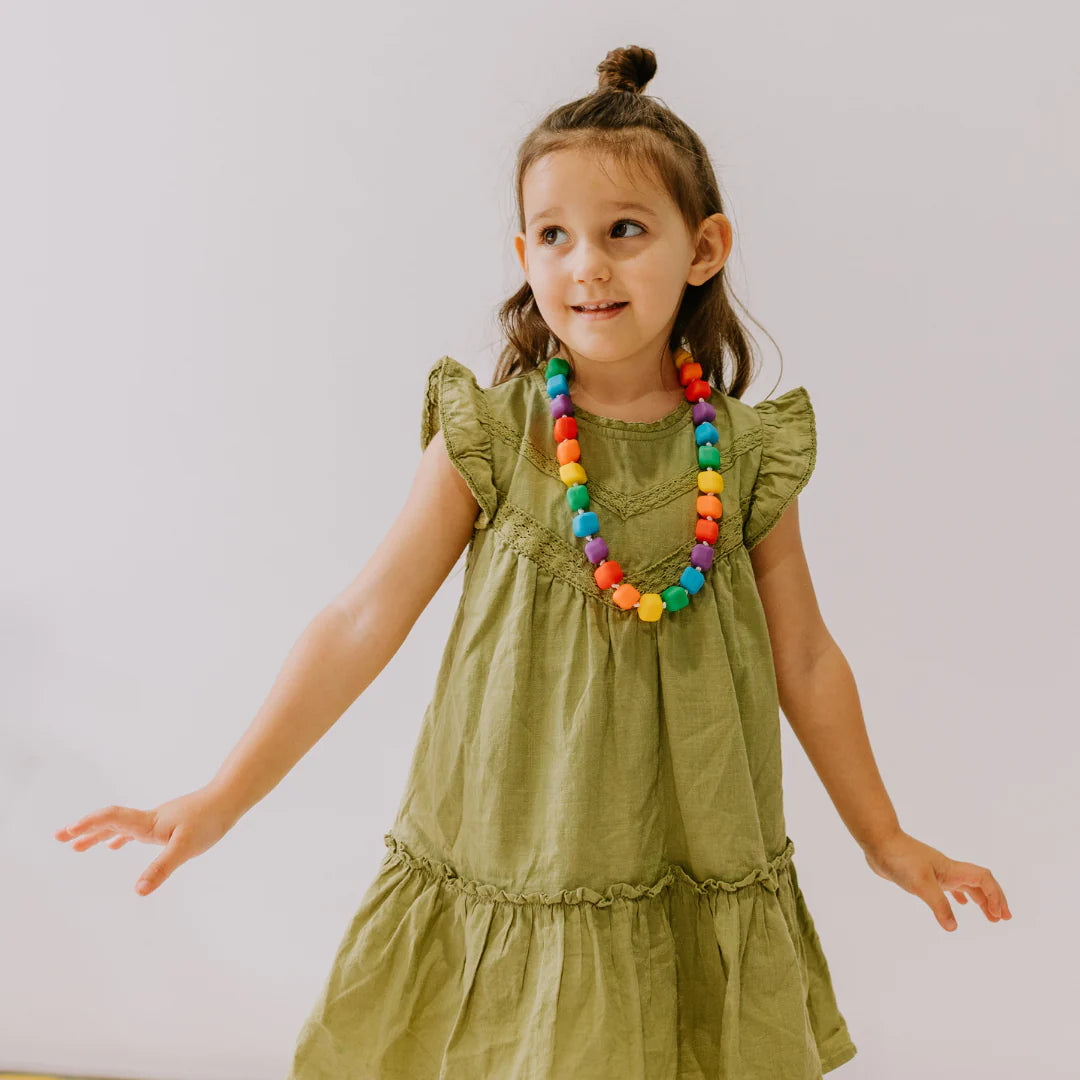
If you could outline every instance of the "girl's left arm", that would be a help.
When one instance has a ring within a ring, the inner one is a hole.
[[[989,870],[972,863],[955,861],[903,831],[876,764],[864,722],[854,677],[843,653],[827,629],[818,606],[802,544],[796,497],[770,532],[751,549],[750,556],[769,630],[781,707],[841,817],[874,872],[926,901],[945,930],[957,927],[945,890],[963,905],[970,894],[991,922],[1012,918],[1004,893]]]

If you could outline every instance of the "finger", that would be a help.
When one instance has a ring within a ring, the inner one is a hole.
[[[132,839],[129,835],[121,834],[111,841],[108,846],[115,850],[121,847]]]
[[[977,903],[987,918],[993,922],[999,921],[999,916],[995,914],[991,907],[985,892],[980,888],[976,886],[969,886],[965,889]]]
[[[950,890],[952,895],[959,903],[964,904],[968,903],[967,897],[962,890]]]
[[[161,854],[146,867],[136,885],[136,891],[142,895],[146,895],[158,888],[188,856],[182,854],[183,843],[180,830],[176,829]]]
[[[988,868],[985,872],[985,879],[982,887],[987,896],[992,908],[997,914],[999,918],[1010,919],[1012,916],[1003,890]]]
[[[80,835],[91,829],[96,829],[108,824],[126,827],[136,832],[144,825],[148,812],[128,807],[112,805],[91,812],[61,831],[67,833],[68,838]]]
[[[988,917],[993,915],[994,919],[1004,918],[1007,911],[1007,904],[1001,887],[988,869],[977,864],[965,862],[950,862],[948,880],[944,883],[946,887],[969,886],[979,891],[986,903],[979,902]]]
[[[115,835],[115,831],[110,828],[96,830],[79,837],[72,845],[72,849],[78,851],[84,851],[102,841],[110,838]]]
[[[932,874],[922,880],[917,893],[932,910],[942,927],[950,931],[956,929],[957,924],[946,894],[941,887],[937,884],[936,879]]]

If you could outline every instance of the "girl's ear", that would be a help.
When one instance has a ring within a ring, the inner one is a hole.
[[[718,212],[704,219],[700,226],[695,254],[688,280],[690,284],[699,285],[708,280],[722,268],[731,252],[733,240],[730,221],[724,213]]]

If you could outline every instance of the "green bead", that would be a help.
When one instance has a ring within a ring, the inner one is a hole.
[[[589,509],[590,502],[586,484],[575,484],[568,487],[566,491],[566,498],[571,510],[576,512],[579,509]]]
[[[673,585],[661,591],[660,595],[666,606],[667,611],[677,611],[687,606],[689,602],[689,595],[686,589],[680,585]]]
[[[553,357],[548,361],[545,371],[545,378],[550,378],[554,375],[559,374],[569,374],[570,370],[570,366],[566,360],[560,357]]]
[[[719,468],[721,462],[720,453],[717,447],[713,445],[702,445],[698,447],[698,459],[699,465],[703,468],[711,467],[715,468]]]

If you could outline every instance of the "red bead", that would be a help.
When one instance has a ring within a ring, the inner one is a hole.
[[[696,501],[697,513],[703,517],[720,518],[722,513],[722,501],[712,494],[706,494],[698,497]]]
[[[580,460],[580,447],[577,439],[569,439],[558,442],[556,450],[558,463],[561,465]]]
[[[696,379],[701,379],[703,374],[702,366],[696,362],[681,364],[679,372],[681,384],[685,386]]]
[[[715,544],[718,536],[718,522],[699,517],[696,524],[695,535],[699,541]]]
[[[556,441],[560,441],[576,437],[578,432],[576,420],[573,416],[567,415],[558,418],[554,424],[554,437]]]
[[[709,383],[697,377],[686,386],[685,395],[688,400],[695,402],[703,398],[707,399],[711,393],[711,387]]]
[[[594,577],[600,589],[606,589],[622,581],[623,573],[618,563],[613,560],[608,560],[598,566],[594,573]]]

